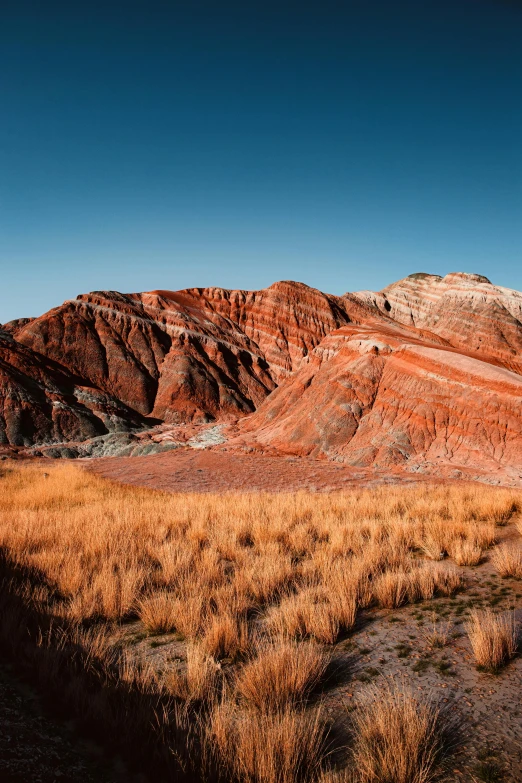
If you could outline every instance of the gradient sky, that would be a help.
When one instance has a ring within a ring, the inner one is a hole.
[[[103,2],[2,0],[0,32],[0,321],[38,314],[80,293],[95,289],[134,291],[214,285],[243,288],[260,288],[280,279],[297,279],[334,294],[362,288],[378,289],[413,272],[474,271],[508,287],[522,288],[522,3],[516,0],[356,0],[308,2],[200,2],[193,0]]]

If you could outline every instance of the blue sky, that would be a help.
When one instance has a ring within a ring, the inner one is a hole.
[[[81,292],[106,288],[131,291],[213,285],[257,289],[280,279],[296,279],[333,293],[364,288],[377,289],[412,272],[474,271],[502,285],[522,288],[522,4],[505,0],[356,0],[307,2],[133,2],[34,2],[3,0],[0,33],[0,320],[39,314]]]

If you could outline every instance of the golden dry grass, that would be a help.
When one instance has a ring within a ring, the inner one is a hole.
[[[444,648],[446,645],[448,640],[450,629],[449,623],[437,621],[437,617],[433,616],[431,625],[425,630],[423,635],[430,648]]]
[[[328,664],[328,658],[316,643],[310,642],[299,644],[288,640],[273,642],[260,642],[255,649],[255,656],[242,668],[237,681],[237,692],[245,702],[261,711],[276,711],[285,707],[289,704],[297,704],[305,701],[310,692],[319,682],[324,674]]]
[[[511,542],[497,548],[491,553],[491,562],[501,577],[513,577],[518,579],[522,578],[522,546],[518,543]]]
[[[167,633],[173,631],[177,628],[180,609],[180,599],[173,593],[166,590],[159,590],[151,595],[143,597],[137,604],[137,613],[146,630],[153,634]]]
[[[508,662],[516,654],[519,629],[519,624],[515,619],[513,612],[498,614],[489,609],[484,610],[473,610],[470,615],[470,619],[466,624],[466,630],[468,634],[477,666],[488,671],[496,671]]]
[[[473,539],[469,540],[464,540],[460,538],[457,538],[449,544],[448,552],[457,565],[466,566],[475,566],[479,564],[482,558],[483,550]]]
[[[209,704],[214,704],[220,693],[223,684],[222,669],[215,659],[207,654],[200,644],[190,642],[187,646],[186,661],[186,670],[183,674],[176,669],[169,670],[165,679],[165,684],[170,693],[189,702],[203,702]]]
[[[444,728],[438,708],[424,696],[414,693],[405,684],[389,682],[379,686],[369,686],[365,694],[360,708],[354,715],[354,765],[357,772],[357,780],[363,783],[427,783],[434,778],[439,757],[443,748],[442,733]]]
[[[247,781],[251,783],[295,783],[302,780],[315,781],[319,779],[325,754],[327,733],[322,722],[320,709],[305,712],[287,706],[271,712],[262,712],[245,710],[225,702],[216,707],[209,718],[208,734],[212,746],[218,754],[219,762],[225,780]]]
[[[286,617],[270,617],[270,625],[295,638],[312,636],[329,643],[354,625],[357,609],[375,603],[391,608],[447,590],[448,571],[438,571],[433,560],[443,552],[453,553],[458,563],[473,563],[494,539],[492,520],[503,521],[517,504],[516,494],[505,489],[494,493],[480,487],[444,487],[387,488],[311,496],[307,494],[219,496],[177,495],[120,486],[84,472],[69,464],[52,467],[46,478],[38,466],[21,466],[4,474],[0,511],[0,542],[20,564],[38,571],[63,597],[60,611],[76,621],[96,618],[115,621],[137,612],[151,632],[175,629],[189,640],[205,636],[208,650],[222,657],[245,652],[248,642],[242,619],[251,611],[273,608]],[[426,552],[428,539],[438,541],[421,569],[415,551]]]
[[[33,583],[24,600],[39,602],[48,615],[73,626],[86,661],[102,658],[112,678],[115,662],[105,627],[135,617],[151,635],[175,631],[186,640],[186,665],[158,674],[126,654],[117,658],[118,679],[143,692],[166,692],[206,717],[200,725],[203,764],[211,758],[227,778],[262,783],[289,783],[322,775],[326,732],[321,712],[305,705],[309,694],[321,681],[330,657],[325,648],[353,629],[359,613],[372,606],[391,608],[454,593],[462,585],[461,563],[473,564],[496,539],[495,525],[505,524],[520,504],[516,492],[471,486],[387,487],[326,495],[304,493],[221,495],[173,494],[121,486],[80,470],[77,466],[62,463],[53,467],[30,464],[11,466],[4,471],[0,501],[0,546]],[[388,728],[391,743],[401,741],[410,754],[409,779],[403,769],[393,768],[397,778],[371,778],[368,771],[361,780],[422,781],[435,744],[432,711],[389,690],[375,719],[385,734],[385,711],[394,703],[398,711]],[[356,757],[362,760],[371,742],[360,722]],[[418,734],[410,732],[410,716],[418,716]],[[95,623],[93,630],[85,631],[82,625]],[[448,554],[458,564],[443,562]],[[376,741],[383,749],[388,740]]]

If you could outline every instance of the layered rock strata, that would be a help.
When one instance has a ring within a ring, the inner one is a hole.
[[[137,440],[131,433],[119,447],[130,453],[181,446],[191,438],[154,433],[154,426],[189,427],[242,420],[226,448],[249,448],[344,461],[352,465],[381,467],[407,465],[409,469],[448,463],[492,469],[522,470],[522,293],[493,285],[484,276],[455,273],[445,277],[417,273],[378,292],[365,291],[333,297],[299,283],[281,282],[256,292],[212,288],[127,294],[100,291],[78,296],[38,318],[20,319],[3,326],[0,335],[0,443],[17,447],[62,445],[46,453],[69,455],[66,443],[87,443],[70,454],[111,453],[114,432],[149,432]],[[209,447],[225,436],[202,438]]]

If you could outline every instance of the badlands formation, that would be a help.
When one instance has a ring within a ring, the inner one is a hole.
[[[313,458],[360,470],[471,477],[514,485],[522,484],[522,293],[496,286],[481,276],[454,272],[444,277],[417,273],[378,292],[363,291],[334,297],[295,282],[281,282],[254,293],[213,288],[128,294],[100,291],[80,296],[35,319],[22,319],[0,326],[0,449],[6,454],[57,457],[141,455],[193,446],[228,453]]]

